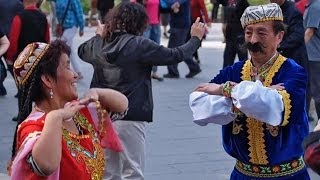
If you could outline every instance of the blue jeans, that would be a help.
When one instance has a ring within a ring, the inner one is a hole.
[[[160,40],[161,34],[160,24],[150,24],[145,31],[143,35],[145,37],[152,40],[153,41],[159,44],[160,44]],[[152,71],[154,74],[157,70],[157,66],[153,66]]]
[[[190,33],[189,28],[184,29],[172,28],[171,26],[170,31],[170,36],[168,46],[168,48],[173,48],[178,47],[186,43],[187,38],[189,31]],[[192,56],[189,57],[184,60],[184,61],[187,65],[189,69],[190,72],[200,71],[200,67],[199,64],[193,61]],[[176,76],[179,76],[178,65],[179,64],[172,64],[174,65],[169,65],[167,66],[168,70],[168,74]]]

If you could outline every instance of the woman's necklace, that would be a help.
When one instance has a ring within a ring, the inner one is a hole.
[[[72,118],[65,120],[64,121],[64,122],[68,122],[73,120],[78,131],[78,134],[81,136],[85,135],[84,134],[84,132],[80,124],[78,123],[80,122],[75,121],[73,117]],[[36,105],[35,104],[34,109],[39,112],[45,113],[45,111],[40,108]],[[66,129],[65,127],[64,129]]]

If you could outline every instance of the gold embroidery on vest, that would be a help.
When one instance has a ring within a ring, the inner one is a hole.
[[[237,114],[237,118],[233,121],[233,127],[232,132],[234,135],[239,134],[241,130],[243,130],[242,126],[243,126],[238,118],[240,118],[241,119],[244,115],[241,111],[234,106],[233,107],[233,112]],[[237,124],[238,121],[241,124]]]
[[[274,126],[267,124],[266,123],[266,128],[273,137],[277,137],[279,133],[279,127],[278,126]]]
[[[265,144],[263,122],[255,119],[251,118],[248,117],[246,121],[248,130],[247,132],[248,134],[249,156],[250,157],[249,161],[254,164],[256,164],[265,165],[269,163],[267,159],[266,150],[265,151],[266,146]],[[285,61],[287,59],[280,55],[279,55],[274,63],[270,69],[266,77],[265,82],[263,82],[264,86],[268,87],[271,85],[273,77],[277,73],[281,66]],[[242,75],[241,80],[251,81],[250,71],[252,65],[250,60],[247,60],[244,65],[242,69]]]
[[[244,125],[241,124],[239,124],[235,123],[241,121],[239,119],[235,119],[233,122],[233,127],[232,132],[234,135],[239,134],[241,130],[243,130],[242,126]]]
[[[86,169],[89,174],[90,172],[91,178],[91,180],[99,180],[103,179],[104,168],[105,166],[104,152],[101,146],[100,147],[100,142],[98,138],[98,136],[93,127],[89,122],[86,117],[79,113],[76,113],[74,117],[75,121],[77,121],[81,127],[88,130],[90,135],[88,136],[92,138],[93,147],[93,151],[92,153],[82,146],[79,141],[81,140],[80,136],[77,137],[79,138],[72,138],[67,130],[63,129],[63,137],[67,144],[67,146],[72,156],[79,162],[83,161],[86,165]],[[86,136],[82,136],[82,138],[86,138]]]
[[[263,128],[263,122],[252,118],[247,118],[247,123],[248,131],[249,137],[248,135],[249,143],[249,155],[250,159],[249,161],[254,164],[264,165],[268,164],[267,155],[266,157],[266,152],[265,147],[266,149],[265,142]]]
[[[281,94],[284,104],[284,118],[282,123],[281,126],[284,126],[288,124],[289,122],[289,120],[291,112],[291,107],[292,109],[290,95],[286,90],[281,90],[283,91],[277,91]]]

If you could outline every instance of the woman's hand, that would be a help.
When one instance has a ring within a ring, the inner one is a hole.
[[[211,95],[222,95],[223,84],[208,83],[204,83],[199,85],[198,86],[194,91],[204,92]]]
[[[60,115],[62,120],[65,121],[67,121],[73,117],[76,112],[85,107],[85,105],[80,103],[80,101],[72,101],[74,102],[69,102],[65,104],[64,108],[56,110],[54,110],[58,112],[56,113]]]
[[[104,29],[105,25],[100,23],[102,22],[99,20],[97,20],[97,27],[96,32],[95,30],[96,35],[100,35],[101,37],[105,37],[105,34]]]
[[[206,27],[204,23],[200,22],[200,18],[199,16],[193,24],[191,28],[191,37],[195,36],[199,38],[201,41],[206,31]]]
[[[280,91],[285,89],[284,84],[285,83],[278,83],[278,84],[270,86],[271,89],[274,89]]]
[[[317,124],[315,128],[314,127],[314,131],[320,131],[320,119],[319,119]]]
[[[92,102],[95,102],[99,100],[99,95],[97,89],[93,88],[89,89],[85,94],[84,97],[79,100],[80,104],[87,105]]]

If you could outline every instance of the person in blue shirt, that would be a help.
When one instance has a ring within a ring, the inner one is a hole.
[[[72,51],[70,56],[71,64],[73,68],[78,74],[79,79],[83,78],[80,68],[77,62],[79,61],[77,55],[74,51],[73,44],[73,40],[77,32],[78,27],[79,29],[79,36],[83,36],[84,32],[84,23],[83,10],[81,5],[80,0],[55,0],[56,15],[58,20],[58,23],[62,26],[63,32],[62,36],[60,38],[65,41],[66,41],[67,45],[71,47]]]

